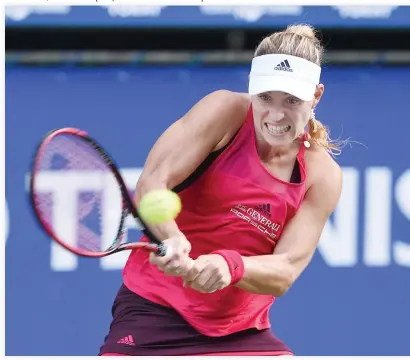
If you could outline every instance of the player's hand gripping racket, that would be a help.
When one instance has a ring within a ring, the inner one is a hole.
[[[112,159],[98,143],[88,136],[86,132],[72,128],[63,128],[51,132],[44,138],[36,151],[31,171],[30,188],[30,199],[35,214],[40,224],[49,236],[69,251],[84,257],[103,257],[124,250],[142,247],[163,256],[167,254],[167,248],[150,230],[140,217],[117,167]],[[127,218],[130,213],[136,221],[143,232],[151,242],[124,243],[123,240],[126,229]]]

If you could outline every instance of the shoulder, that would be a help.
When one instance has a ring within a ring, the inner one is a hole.
[[[196,107],[202,112],[206,112],[208,116],[212,117],[215,125],[224,129],[225,134],[221,140],[213,150],[217,150],[226,145],[244,123],[248,113],[251,102],[249,94],[234,92],[227,90],[217,90],[207,95],[199,101]]]
[[[308,176],[308,187],[323,181],[333,181],[340,182],[342,175],[342,171],[340,166],[326,149],[323,148],[316,145],[313,145],[312,147],[306,150],[305,156],[305,160]]]
[[[202,101],[211,102],[227,109],[234,110],[248,110],[250,103],[250,97],[247,93],[243,93],[235,92],[223,89],[217,90],[210,93],[203,98]]]
[[[225,119],[225,121],[230,122],[246,117],[250,104],[250,97],[247,93],[242,93],[234,92],[226,90],[217,90],[207,95],[199,101],[197,105],[203,110],[214,115]]]
[[[329,212],[332,212],[336,206],[341,194],[343,173],[341,168],[332,156],[325,149],[318,146],[313,146],[306,152],[305,159],[308,178],[306,197]]]

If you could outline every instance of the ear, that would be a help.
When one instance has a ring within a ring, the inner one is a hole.
[[[313,108],[315,108],[320,101],[323,95],[324,91],[324,85],[322,84],[318,84],[320,85],[317,85],[313,102]]]

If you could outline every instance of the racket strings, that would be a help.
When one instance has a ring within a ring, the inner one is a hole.
[[[74,170],[84,170],[97,169],[106,170],[107,166],[100,157],[96,155],[95,151],[84,141],[72,135],[62,134],[53,138],[47,145],[47,152],[43,153],[42,165],[49,169],[55,164],[56,156],[60,157],[64,160],[63,165],[65,170],[73,169]]]
[[[61,134],[54,137],[45,145],[37,162],[37,171],[40,176],[37,181],[41,181],[41,174],[49,176],[57,175],[58,182],[53,186],[60,192],[67,188],[73,187],[74,179],[79,188],[69,200],[71,205],[64,209],[65,203],[60,204],[56,202],[55,193],[49,193],[34,188],[36,207],[42,218],[63,243],[79,250],[94,252],[104,251],[115,247],[118,241],[117,236],[122,218],[122,196],[111,171],[98,152],[89,144],[76,136],[65,134]],[[95,188],[89,184],[87,179],[96,184]]]

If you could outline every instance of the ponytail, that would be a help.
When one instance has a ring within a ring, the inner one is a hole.
[[[326,149],[330,154],[335,155],[339,155],[341,151],[341,145],[336,142],[330,139],[328,127],[324,126],[318,119],[312,118],[308,121],[308,129],[309,139],[318,145]]]

